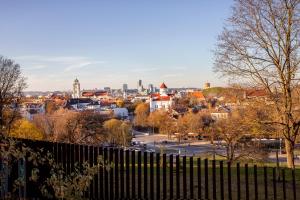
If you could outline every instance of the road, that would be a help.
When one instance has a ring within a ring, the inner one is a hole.
[[[132,140],[142,145],[140,146],[146,145],[145,149],[157,152],[169,154],[176,154],[190,156],[199,156],[212,155],[214,151],[214,146],[208,141],[197,140],[195,141],[188,141],[184,140],[179,144],[177,140],[168,139],[167,135],[157,134],[152,134],[134,131],[135,138]],[[216,154],[222,155],[226,155],[226,150],[224,147],[217,145],[215,150]],[[276,162],[276,152],[270,152],[268,160],[271,162]],[[282,163],[286,163],[286,155],[280,155],[278,160]],[[295,160],[295,164],[300,165],[300,157],[298,156]]]

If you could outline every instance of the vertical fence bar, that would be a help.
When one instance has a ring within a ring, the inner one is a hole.
[[[154,199],[154,159],[153,154],[155,153],[151,152],[150,155],[150,199]]]
[[[213,178],[212,176],[213,181],[212,179],[213,185],[213,199],[217,199],[216,188],[216,162],[214,159],[212,162],[212,172]]]
[[[125,170],[124,169],[124,150],[122,149],[120,149],[120,198],[122,199],[126,197],[124,194],[125,190],[124,177]]]
[[[292,185],[293,189],[293,194],[294,200],[296,200],[296,182],[295,173],[295,169],[293,169],[291,170],[292,174],[292,183],[293,187]]]
[[[246,194],[246,200],[249,200],[249,183],[248,168],[248,164],[245,164],[245,180]]]
[[[257,165],[254,165],[254,185],[255,199],[258,200],[258,188],[257,173]]]
[[[187,196],[187,184],[186,169],[186,156],[183,156],[183,198],[185,198],[186,200]]]
[[[66,162],[67,156],[67,143],[62,143],[62,159],[63,169],[66,174],[67,174],[67,160]]]
[[[169,177],[169,182],[170,188],[169,186],[170,193],[169,197],[171,198],[169,199],[173,199],[173,157],[172,153],[169,157],[169,168],[170,172]]]
[[[158,152],[156,155],[156,198],[159,199],[160,199],[160,180],[161,182],[160,177],[160,155]]]
[[[148,183],[147,178],[148,177],[147,168],[148,167],[147,164],[147,152],[144,152],[144,199],[147,199],[148,197],[148,189],[147,191],[148,187]]]
[[[125,165],[126,175],[126,182],[125,180],[126,184],[126,198],[130,198],[130,169],[128,168],[130,168],[129,164],[130,166],[129,150],[126,150],[125,153],[125,163],[126,167]]]
[[[204,165],[205,169],[204,171],[205,175],[204,173],[205,177],[205,199],[209,199],[209,193],[208,178],[208,172],[209,174],[208,167],[208,159],[205,159],[204,161]]]
[[[71,144],[71,150],[70,148],[71,153],[70,168],[70,172],[73,172],[74,171],[75,157],[76,152],[75,148],[75,144]]]
[[[176,155],[176,198],[179,199],[180,199],[180,162],[179,155]]]
[[[193,171],[194,173],[193,169],[194,171],[193,162],[193,157],[190,157],[190,199],[193,199],[194,197],[194,175]]]
[[[162,171],[163,175],[163,199],[166,199],[167,195],[167,183],[166,178],[167,180],[167,174],[165,173],[167,173],[166,169],[167,171],[166,158],[166,154],[163,154],[163,173]]]
[[[105,166],[104,169],[104,189],[105,187],[104,192],[105,199],[108,199],[109,197],[108,178],[108,172]],[[104,156],[104,161],[106,165],[108,162],[108,152],[107,148],[104,148],[103,152]]]
[[[66,143],[66,148],[65,146],[66,151],[65,156],[66,154],[66,173],[69,174],[70,174],[71,168],[70,164],[71,160],[71,145],[70,143]]]
[[[220,199],[223,200],[224,200],[224,178],[223,165],[223,161],[221,161],[219,162],[220,166]]]
[[[132,190],[131,188],[132,193],[132,197],[133,199],[136,198],[136,192],[135,177],[136,179],[135,172],[135,163],[136,165],[135,160],[135,151],[132,151],[132,157],[131,162],[132,160],[131,164],[132,162],[131,166],[132,164],[132,175],[131,173],[132,179],[132,188],[131,186]]]
[[[141,180],[142,175],[141,162],[141,151],[138,151],[138,183],[137,181],[138,187],[138,199],[141,199],[142,197],[142,190],[141,188],[142,184],[141,182],[142,178]]]
[[[282,169],[282,185],[283,189],[282,187],[283,191],[283,199],[285,200],[286,198],[286,186],[285,175],[285,171],[286,170]]]
[[[238,163],[236,164],[237,170],[236,174],[237,176],[237,186],[236,184],[237,188],[237,199],[241,199],[241,189],[240,184],[241,186],[240,177],[240,163]]]
[[[267,172],[267,168],[268,167],[264,166],[264,189],[265,199],[267,200],[268,198],[268,181]]]
[[[110,180],[109,178],[110,192],[110,199],[114,199],[114,170],[112,169],[109,170],[109,174]],[[112,148],[110,148],[109,155],[109,164],[112,165],[113,163],[113,159],[114,149]]]
[[[118,199],[119,197],[119,190],[120,186],[119,181],[119,149],[115,149],[114,152],[114,159],[115,175],[115,183],[114,181],[115,187],[115,199]]]
[[[94,155],[93,150],[94,150],[93,146],[89,146],[89,151],[88,149],[89,153],[88,162],[91,168],[94,164]],[[90,199],[93,198],[94,192],[94,177],[93,180],[91,180],[89,187],[89,191],[88,196]]]
[[[103,179],[103,174],[105,162],[104,161],[103,152],[103,148],[101,147],[98,148],[98,153],[101,157],[102,161],[102,165],[100,165],[99,174],[99,185],[100,189],[99,190],[99,195],[101,199],[104,199],[103,186],[104,185],[103,182],[104,182]]]
[[[228,199],[231,200],[232,198],[232,191],[231,176],[231,162],[227,162],[227,171],[228,185]]]
[[[202,179],[201,174],[201,159],[199,158],[197,158],[197,174],[198,190],[198,199],[201,199],[202,198],[202,194],[201,181],[201,177]]]
[[[276,183],[276,169],[277,168],[273,167],[273,172],[272,170],[273,174],[273,193],[274,199],[277,199],[277,190],[276,186],[277,188]]]
[[[99,199],[99,182],[98,177],[99,171],[98,158],[98,149],[95,145],[93,148],[94,148],[94,155],[93,159],[94,159],[93,161],[94,165],[97,165],[97,171],[98,173],[95,175],[93,180],[94,184],[94,193],[93,198],[95,199]]]

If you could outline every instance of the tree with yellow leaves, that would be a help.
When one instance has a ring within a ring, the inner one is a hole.
[[[44,136],[40,130],[32,123],[29,121],[25,119],[20,119],[15,122],[9,134],[9,136],[19,138],[29,139],[40,140],[44,138]]]

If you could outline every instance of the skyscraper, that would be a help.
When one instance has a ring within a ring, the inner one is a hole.
[[[80,98],[80,84],[78,79],[77,78],[74,80],[73,87],[73,92],[72,97],[75,98]]]
[[[128,84],[123,84],[123,85],[122,89],[124,93],[125,92],[128,90]]]

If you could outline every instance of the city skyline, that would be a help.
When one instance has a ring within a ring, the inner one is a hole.
[[[131,1],[124,3],[112,1],[91,2],[69,1],[61,1],[56,4],[31,0],[24,2],[4,1],[2,6],[7,7],[0,14],[0,21],[3,27],[7,27],[2,32],[0,52],[3,56],[10,58],[21,65],[22,72],[27,79],[28,85],[27,91],[40,91],[71,90],[73,80],[77,77],[82,84],[83,88],[102,88],[106,86],[113,88],[121,88],[123,83],[127,83],[129,88],[135,88],[137,82],[140,78],[145,83],[157,86],[162,82],[166,82],[171,87],[202,87],[205,82],[210,82],[216,86],[226,85],[226,80],[220,79],[213,71],[213,50],[225,19],[229,16],[230,8],[233,4],[232,0],[222,1],[191,1],[187,2],[177,1]]]

